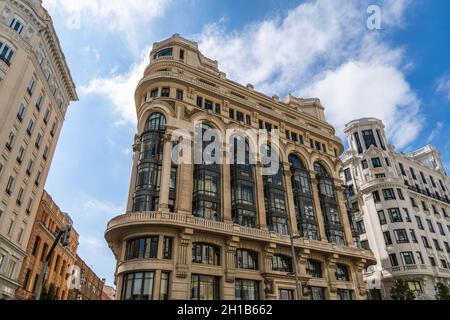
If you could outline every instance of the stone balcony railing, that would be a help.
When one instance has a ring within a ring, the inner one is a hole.
[[[114,218],[108,223],[105,235],[108,242],[114,242],[115,237],[119,236],[122,231],[136,226],[151,225],[167,225],[182,228],[190,228],[198,230],[207,230],[208,232],[243,238],[268,242],[268,241],[278,243],[284,245],[290,245],[290,237],[265,230],[245,227],[231,223],[207,220],[188,215],[158,212],[143,212],[141,213],[128,213]],[[334,245],[328,242],[304,239],[295,239],[295,245],[299,247],[339,254],[346,256],[356,257],[367,260],[371,264],[375,263],[376,261],[372,252],[355,247]]]
[[[382,270],[394,276],[398,275],[413,274],[426,274],[450,278],[450,270],[445,268],[435,267],[430,267],[426,265],[422,264],[417,264],[413,265],[406,265],[387,268]]]

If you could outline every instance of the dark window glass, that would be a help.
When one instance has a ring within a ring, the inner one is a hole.
[[[392,267],[395,267],[399,265],[398,262],[398,261],[397,257],[395,253],[391,253],[393,254],[389,254],[390,263]]]
[[[169,298],[169,287],[170,273],[168,272],[162,272],[161,274],[160,293],[160,300],[168,300]]]
[[[387,224],[387,222],[385,214],[383,210],[379,210],[381,211],[378,211],[378,215],[379,219],[381,225],[383,225]]]
[[[393,244],[392,241],[391,235],[389,231],[387,231],[383,233],[386,246],[387,244],[388,246]]]
[[[363,132],[362,130],[363,138],[365,143],[366,149],[369,149],[372,145],[376,147],[378,147],[377,146],[374,135],[372,130],[364,130]]]
[[[272,258],[272,270],[274,271],[281,272],[285,272],[289,273],[292,272],[293,268],[292,263],[292,259],[289,257],[284,256],[280,255],[274,255]]]
[[[374,200],[374,202],[377,203],[381,202],[381,199],[378,191],[376,191],[372,192],[372,193]]]
[[[384,150],[386,150],[386,148],[383,140],[382,137],[380,130],[376,130],[378,139],[380,143],[381,148]]]
[[[172,259],[172,254],[173,238],[169,237],[164,237],[164,245],[163,258],[168,260]]]
[[[146,272],[132,273],[124,275],[123,278],[122,300],[153,300],[153,293],[155,273],[154,270],[150,272]]]
[[[283,289],[279,289],[279,299],[282,300],[294,300],[295,297],[294,290]]]
[[[374,168],[378,168],[382,167],[382,164],[380,158],[372,158],[372,164]]]
[[[166,87],[164,87],[163,89],[162,87],[161,93],[161,97],[170,97],[170,88]]]
[[[306,274],[312,277],[317,278],[323,278],[322,265],[323,264],[319,261],[308,259],[306,263]]]
[[[391,200],[395,200],[396,198],[395,194],[393,189],[383,189],[383,194],[384,198],[386,201]]]
[[[339,297],[340,300],[344,300],[348,301],[353,300],[353,292],[352,290],[344,289],[337,289],[337,293]]]
[[[403,222],[403,218],[402,218],[400,210],[397,208],[390,208],[392,209],[388,209],[388,210],[390,217],[392,223],[396,223]]]
[[[213,110],[213,102],[209,100],[206,100],[205,98],[204,108],[207,110]]]
[[[309,287],[310,295],[309,294],[310,300],[325,300],[325,289],[321,287]]]
[[[238,249],[236,252],[236,268],[241,269],[254,270],[258,270],[258,253],[256,252],[242,249]]]
[[[397,243],[401,244],[402,243],[409,243],[408,234],[407,236],[407,231],[404,229],[397,229],[399,230],[394,230],[394,232],[396,239]]]
[[[217,247],[212,245],[200,243],[194,243],[192,247],[192,262],[195,263],[211,265],[220,265],[220,248]]]
[[[359,135],[359,134],[360,133],[356,132],[355,131],[354,136],[356,143],[358,152],[360,155],[363,151],[362,145],[361,142]]]
[[[216,277],[211,276],[197,275],[192,275],[191,282],[191,300],[220,300],[220,286],[219,288],[220,279]]]
[[[367,160],[362,160],[362,166],[364,170],[367,169],[368,169],[368,164]]]
[[[127,241],[126,254],[126,260],[141,259],[157,259],[159,236],[152,236],[154,237],[140,238]]]
[[[259,292],[259,281],[249,280],[236,279],[235,282],[235,296],[236,300],[243,300],[245,301],[258,300],[260,299]]]
[[[197,98],[197,104],[196,102],[197,107],[202,108],[203,108],[203,98],[199,96]]]
[[[160,51],[156,53],[155,58],[157,58],[171,56],[173,55],[173,48],[165,48],[167,49],[160,50]]]

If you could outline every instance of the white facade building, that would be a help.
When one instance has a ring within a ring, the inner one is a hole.
[[[379,120],[372,118],[365,118],[353,121],[346,125],[345,132],[348,138],[349,148],[343,157],[344,167],[343,178],[348,187],[359,233],[362,247],[371,249],[374,253],[378,264],[369,268],[365,274],[369,291],[374,299],[381,296],[385,299],[390,299],[390,289],[395,280],[400,278],[408,281],[410,286],[416,293],[416,299],[435,299],[435,285],[439,282],[450,285],[450,178],[446,175],[438,150],[430,145],[413,152],[405,154],[396,152],[388,142],[383,123]]]

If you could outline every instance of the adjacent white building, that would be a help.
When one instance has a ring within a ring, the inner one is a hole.
[[[416,299],[435,299],[435,284],[439,282],[450,284],[450,180],[443,167],[438,150],[433,146],[429,145],[410,153],[399,153],[389,144],[383,123],[379,120],[372,118],[366,118],[353,121],[346,125],[345,132],[348,138],[349,148],[343,157],[344,167],[343,178],[348,187],[362,247],[371,249],[377,259],[377,265],[369,268],[364,275],[372,298],[390,299],[390,289],[395,279],[405,279],[416,293]]]

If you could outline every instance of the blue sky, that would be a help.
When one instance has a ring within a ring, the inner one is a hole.
[[[450,64],[449,58],[450,2],[443,0],[316,1],[274,0],[221,1],[207,0],[80,0],[43,0],[51,13],[81,100],[69,107],[46,187],[60,207],[71,215],[80,236],[79,254],[98,274],[112,284],[115,267],[115,261],[103,237],[107,221],[118,214],[123,214],[128,194],[132,161],[131,148],[135,131],[134,89],[148,61],[148,53],[153,43],[177,33],[199,42],[200,48],[208,57],[218,60],[221,69],[232,79],[244,84],[253,83],[256,89],[270,96],[276,94],[283,97],[290,93],[302,97],[319,97],[326,108],[327,119],[336,127],[341,138],[343,125],[353,119],[366,116],[375,116],[385,121],[392,142],[400,150],[408,151],[432,142],[441,152],[446,168],[450,170]],[[381,7],[382,30],[370,30],[366,28],[367,8],[371,3]]]

